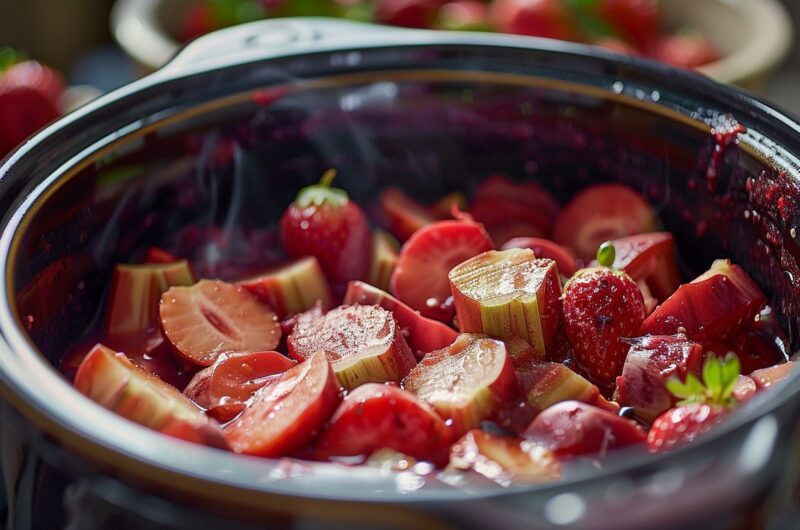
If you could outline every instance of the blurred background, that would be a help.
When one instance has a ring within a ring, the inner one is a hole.
[[[65,86],[92,87],[71,92],[57,102],[59,114],[92,97],[129,82],[163,64],[183,43],[214,29],[256,19],[292,15],[326,15],[405,26],[494,31],[547,36],[587,42],[627,53],[643,55],[687,68],[695,68],[720,81],[733,83],[755,92],[800,115],[800,47],[795,40],[800,19],[800,0],[169,0],[0,0],[0,48],[9,47],[21,53],[12,60],[35,59],[64,74]],[[0,125],[24,121],[29,114],[5,116],[0,111]],[[17,130],[5,143],[9,145],[33,131]],[[7,60],[8,50],[0,50],[0,69]],[[0,105],[19,107],[0,100]],[[4,142],[0,129],[0,152]]]

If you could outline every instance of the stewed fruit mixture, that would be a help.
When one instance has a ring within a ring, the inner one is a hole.
[[[283,250],[292,260],[233,282],[195,277],[191,263],[165,248],[149,248],[143,263],[116,265],[99,341],[72,347],[61,367],[81,393],[123,417],[174,437],[244,454],[357,464],[391,456],[430,463],[440,469],[482,474],[502,484],[557,480],[565,460],[597,459],[620,448],[637,445],[656,453],[689,443],[722,422],[745,401],[787,377],[794,364],[784,354],[782,332],[759,287],[740,266],[722,258],[687,283],[678,272],[674,236],[661,230],[655,212],[635,190],[615,183],[587,187],[562,207],[539,185],[494,175],[482,181],[470,199],[456,192],[430,205],[419,204],[399,189],[385,189],[378,200],[382,228],[372,225],[362,207],[332,185],[333,170],[317,184],[303,189],[283,213],[279,227]]]

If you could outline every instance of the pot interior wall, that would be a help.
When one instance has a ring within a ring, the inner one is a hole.
[[[310,86],[292,85],[236,94],[177,115],[119,140],[111,149],[65,179],[32,209],[26,231],[19,238],[14,259],[14,278],[19,318],[42,353],[57,365],[67,346],[87,337],[102,322],[105,297],[114,263],[140,260],[149,245],[163,246],[191,258],[200,276],[231,278],[283,259],[274,223],[301,186],[314,182],[331,166],[338,170],[337,182],[379,220],[374,201],[383,186],[399,186],[424,202],[455,190],[469,193],[481,179],[497,173],[541,183],[563,202],[577,190],[597,182],[622,181],[644,194],[658,211],[666,228],[677,235],[682,266],[687,277],[705,269],[714,258],[728,257],[746,267],[771,297],[792,337],[797,319],[797,245],[774,201],[766,199],[771,185],[797,205],[796,185],[734,144],[723,148],[702,123],[654,112],[656,105],[578,91],[569,85],[512,84],[454,75],[430,81],[382,76],[380,80],[355,83],[332,80]]]

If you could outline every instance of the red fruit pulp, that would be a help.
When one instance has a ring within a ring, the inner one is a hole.
[[[557,265],[559,273],[569,279],[578,269],[576,259],[572,253],[571,250],[545,238],[529,237],[519,237],[510,240],[503,244],[501,250],[513,248],[527,248],[533,251],[536,258],[545,258],[554,260]]]

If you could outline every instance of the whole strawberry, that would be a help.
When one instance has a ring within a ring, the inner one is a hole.
[[[563,296],[563,313],[565,330],[576,360],[590,377],[601,383],[613,384],[617,375],[621,373],[629,347],[622,339],[635,336],[646,315],[643,297],[637,285],[626,273],[602,267],[579,270],[565,286]]]
[[[677,378],[667,380],[667,387],[676,397],[683,398],[676,407],[661,414],[653,423],[647,439],[649,449],[652,453],[662,451],[688,444],[720,423],[737,402],[733,395],[739,377],[740,365],[738,358],[730,353],[722,360],[711,354],[704,364],[702,384],[693,374],[688,375],[685,383],[681,383]]]
[[[302,189],[293,203],[287,209],[280,220],[280,229],[284,247],[289,255],[295,258],[313,256],[317,258],[329,280],[336,286],[342,287],[350,280],[365,280],[369,271],[372,241],[371,233],[368,221],[363,211],[343,190],[330,187],[335,174],[335,170],[329,170],[322,178],[320,183]]]

